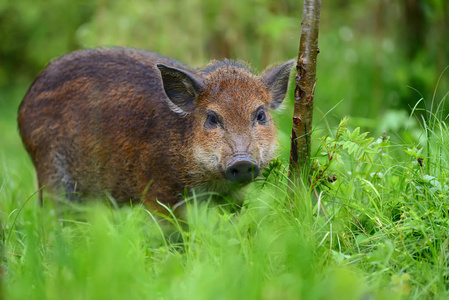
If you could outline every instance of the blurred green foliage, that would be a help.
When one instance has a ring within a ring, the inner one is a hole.
[[[8,102],[17,106],[21,99],[6,99],[4,90],[19,84],[23,94],[34,77],[51,59],[77,49],[116,45],[147,49],[182,61],[195,66],[203,65],[211,59],[236,58],[248,61],[260,70],[270,64],[297,56],[302,8],[302,1],[284,0],[219,1],[201,0],[177,1],[145,0],[19,0],[0,0],[0,102]],[[445,0],[420,0],[398,1],[376,0],[361,1],[351,0],[323,1],[319,44],[321,51],[318,61],[318,83],[316,93],[316,113],[318,120],[338,103],[340,103],[328,116],[334,125],[345,115],[360,117],[360,125],[377,133],[391,128],[379,128],[379,122],[369,123],[366,118],[374,119],[391,109],[399,110],[411,107],[422,97],[432,99],[434,91],[436,101],[442,100],[449,89],[449,72],[441,74],[449,62],[449,48],[445,44],[449,35],[449,2]]]

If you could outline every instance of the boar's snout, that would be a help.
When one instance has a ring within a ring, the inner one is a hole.
[[[234,183],[242,184],[246,184],[250,182],[258,176],[259,172],[259,168],[255,161],[250,158],[246,156],[240,156],[235,158],[232,162],[228,164],[225,174],[226,179]]]

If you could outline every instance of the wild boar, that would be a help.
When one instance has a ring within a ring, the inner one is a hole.
[[[184,193],[194,190],[229,194],[252,181],[274,156],[277,144],[276,131],[270,111],[279,107],[286,95],[293,60],[270,69],[257,77],[247,63],[239,61],[212,61],[203,68],[195,69],[177,61],[149,52],[126,48],[102,48],[74,52],[53,60],[36,78],[21,103],[18,116],[19,128],[23,142],[36,168],[38,184],[51,194],[71,200],[109,196],[119,203],[142,201],[151,209],[158,209],[157,201],[172,207],[181,200]]]

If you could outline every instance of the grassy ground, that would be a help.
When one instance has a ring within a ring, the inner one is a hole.
[[[239,213],[232,213],[225,207],[190,202],[188,227],[173,218],[161,222],[141,206],[115,209],[99,204],[68,207],[54,207],[50,202],[40,209],[36,204],[34,170],[22,146],[16,130],[16,107],[0,102],[1,161],[0,170],[1,266],[3,295],[5,299],[447,299],[449,295],[448,276],[448,253],[449,235],[448,130],[438,117],[426,119],[428,127],[420,130],[415,143],[393,142],[385,135],[374,139],[355,130],[347,130],[344,121],[338,129],[326,133],[327,137],[315,141],[317,147],[311,188],[291,192],[285,173],[285,163],[274,163],[259,182],[250,187],[244,207]],[[13,90],[2,95],[19,99],[21,91]],[[405,133],[393,134],[397,140]]]

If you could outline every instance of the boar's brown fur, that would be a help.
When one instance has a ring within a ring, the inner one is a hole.
[[[273,158],[276,145],[275,129],[269,110],[277,108],[285,97],[292,61],[271,69],[257,77],[245,63],[230,61],[214,61],[202,69],[194,69],[174,60],[149,52],[122,48],[80,50],[54,60],[38,76],[27,93],[20,107],[18,121],[23,142],[35,165],[39,187],[44,185],[49,193],[73,199],[110,195],[118,202],[143,201],[151,208],[157,208],[156,199],[165,204],[173,206],[182,199],[181,194],[186,190],[213,191],[225,194],[247,183]],[[238,172],[247,172],[242,178],[234,179]]]

